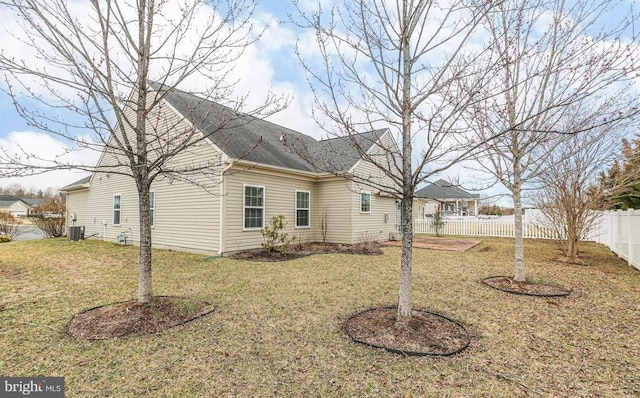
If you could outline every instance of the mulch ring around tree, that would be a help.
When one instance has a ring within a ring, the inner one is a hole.
[[[470,335],[462,324],[439,314],[425,310],[413,309],[411,320],[407,328],[399,328],[395,327],[397,307],[383,307],[365,310],[350,317],[344,323],[343,329],[353,341],[375,348],[385,349],[386,351],[407,356],[450,356],[460,353],[470,345]]]
[[[191,300],[187,298],[168,296],[155,296],[150,303],[141,305],[135,300],[109,304],[92,308],[75,315],[68,323],[66,327],[67,334],[72,337],[90,340],[103,340],[133,336],[138,336],[156,333],[200,318],[213,312],[216,308],[208,302]]]
[[[515,281],[512,277],[506,276],[491,276],[481,280],[484,284],[498,290],[513,294],[533,296],[544,297],[562,297],[571,295],[571,290],[565,288],[560,286],[541,282],[536,282],[529,280],[522,282]]]

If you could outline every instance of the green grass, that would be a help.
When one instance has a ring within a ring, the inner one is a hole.
[[[384,256],[318,255],[287,262],[258,263],[226,259],[205,261],[203,256],[167,251],[154,251],[154,294],[175,295],[212,302],[218,309],[205,318],[154,335],[90,343],[65,337],[64,328],[71,316],[90,307],[137,297],[137,249],[95,241],[68,242],[60,239],[4,243],[0,248],[0,373],[9,376],[65,376],[67,396],[127,397],[274,396],[435,396],[637,396],[640,392],[640,273],[616,258],[602,245],[584,245],[591,267],[570,266],[552,261],[559,254],[552,242],[526,241],[527,275],[574,289],[569,298],[551,299],[511,295],[486,287],[479,280],[490,275],[512,274],[513,250],[511,240],[483,239],[483,243],[466,253],[414,250],[413,299],[415,306],[436,311],[465,323],[474,338],[465,354],[450,358],[406,358],[354,344],[342,333],[341,324],[349,314],[371,307],[392,304],[397,300],[400,248],[386,248]]]

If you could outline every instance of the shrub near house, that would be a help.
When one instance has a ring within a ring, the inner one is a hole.
[[[0,243],[4,242],[8,242],[14,239],[20,232],[20,226],[22,223],[22,219],[18,217],[15,217],[10,213],[6,211],[0,211]]]
[[[59,196],[47,200],[33,207],[38,217],[33,220],[33,223],[44,232],[47,237],[60,237],[66,234],[65,222],[66,202]]]

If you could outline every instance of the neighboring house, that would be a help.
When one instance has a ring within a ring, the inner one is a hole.
[[[480,194],[472,194],[455,185],[441,179],[416,191],[414,201],[414,219],[421,219],[432,216],[440,208],[444,215],[451,216],[477,216],[478,202],[480,198]]]
[[[24,198],[23,201],[29,206],[28,215],[32,215],[30,216],[36,215],[34,207],[42,203],[48,199],[42,198]]]
[[[33,214],[32,207],[42,202],[45,199],[27,199],[9,195],[0,195],[0,211],[6,211],[10,213],[16,217],[25,217]]]
[[[386,176],[374,166],[361,158],[352,143],[354,138],[372,156],[387,156],[380,145],[397,147],[389,130],[377,130],[352,137],[318,141],[306,135],[266,121],[242,115],[240,121],[223,129],[216,127],[230,109],[182,91],[172,91],[163,100],[161,105],[163,116],[171,120],[172,130],[194,128],[206,137],[202,144],[178,156],[174,162],[203,162],[217,158],[221,164],[207,177],[216,185],[214,193],[179,179],[159,178],[151,186],[152,228],[152,246],[209,254],[225,254],[259,247],[264,241],[261,231],[273,216],[284,214],[287,225],[283,231],[303,242],[322,241],[350,244],[365,240],[386,240],[397,231],[397,199],[375,188],[353,181],[352,176],[363,175],[374,180],[386,181]],[[108,241],[116,241],[125,232],[128,242],[139,243],[138,193],[132,178],[115,173],[96,173],[61,189],[67,196],[68,225],[85,226],[85,237],[98,237]],[[115,155],[104,152],[97,167],[116,164]]]

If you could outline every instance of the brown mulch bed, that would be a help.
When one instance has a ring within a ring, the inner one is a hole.
[[[521,282],[515,281],[512,277],[504,276],[492,276],[482,280],[483,283],[493,288],[510,293],[516,294],[545,297],[557,297],[568,296],[572,291],[563,287],[546,283],[529,281]]]
[[[309,243],[292,245],[287,252],[283,254],[278,251],[272,251],[268,253],[263,249],[259,249],[251,250],[235,253],[229,256],[230,258],[243,260],[275,262],[280,261],[287,261],[316,254],[337,253],[364,255],[379,255],[383,254],[379,244],[375,242],[367,242],[361,244],[351,245],[324,243]]]
[[[344,325],[345,332],[355,341],[376,348],[382,348],[390,352],[413,356],[422,356],[426,355],[439,356],[447,356],[456,354],[462,351],[469,345],[470,339],[469,335],[465,328],[457,322],[438,314],[427,311],[416,309],[412,310],[412,318],[407,328],[396,328],[396,307],[391,307],[369,309],[349,318]]]
[[[137,336],[155,333],[183,324],[213,312],[215,308],[209,303],[202,301],[193,301],[185,298],[165,296],[155,296],[151,303],[141,305],[135,300],[106,305],[89,309],[74,316],[67,325],[66,330],[70,336],[89,340],[103,340],[131,336]]]
[[[481,243],[481,241],[468,239],[453,239],[437,237],[432,237],[416,236],[413,240],[413,247],[416,248],[438,250],[462,252],[470,249]],[[385,243],[385,245],[394,246],[401,246],[403,242],[397,241],[390,241]]]

